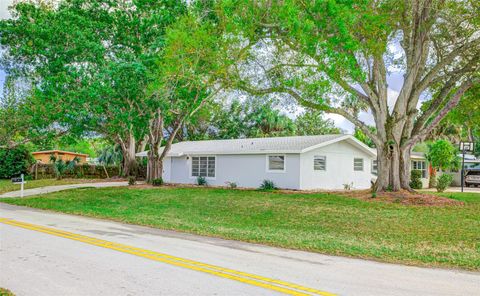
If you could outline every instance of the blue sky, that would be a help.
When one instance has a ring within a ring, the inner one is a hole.
[[[387,79],[389,84],[389,99],[393,101],[397,96],[402,86],[403,82],[403,74],[399,72],[394,72],[389,75]],[[333,114],[330,114],[326,116],[333,120],[337,126],[349,132],[353,132],[354,126],[348,121],[341,116]],[[0,0],[0,18],[2,19],[11,17],[8,11],[8,7],[12,4],[13,0]],[[373,119],[371,115],[365,113],[360,115],[360,119],[369,124],[373,124]],[[5,73],[0,70],[0,92],[3,88],[3,84],[5,79]]]

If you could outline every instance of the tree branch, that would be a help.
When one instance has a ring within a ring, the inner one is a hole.
[[[407,147],[411,147],[419,141],[426,137],[453,108],[458,105],[459,102],[464,93],[478,81],[468,80],[462,84],[452,96],[445,106],[441,109],[436,117],[432,121],[428,123],[428,126],[425,126],[425,123],[423,123],[423,129],[419,132],[411,137],[407,142],[405,146]]]

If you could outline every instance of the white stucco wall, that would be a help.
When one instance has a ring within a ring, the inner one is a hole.
[[[165,183],[166,182],[171,182],[171,170],[172,158],[170,157],[165,157],[163,161],[163,168],[162,177]]]
[[[236,182],[239,187],[246,187],[257,188],[265,178],[271,180],[280,188],[295,189],[300,189],[300,178],[299,174],[300,168],[300,154],[286,154],[285,163],[285,172],[267,172],[267,154],[246,154],[244,155],[216,155],[216,178],[206,178],[208,183],[215,186],[225,186],[227,181]],[[165,162],[171,161],[171,166],[164,165],[164,177],[167,182],[178,183],[195,184],[197,177],[191,177],[191,157],[184,156],[178,157],[167,158]]]
[[[318,148],[308,152],[301,154],[301,177],[300,179],[301,189],[307,190],[316,189],[344,189],[344,184],[349,184],[353,183],[353,189],[367,189],[371,187],[371,180],[377,178],[371,172],[372,160],[376,159],[372,155],[367,153],[346,141],[342,141],[324,147]],[[326,170],[322,171],[314,170],[314,156],[326,156]],[[364,158],[364,171],[354,171],[354,158]]]

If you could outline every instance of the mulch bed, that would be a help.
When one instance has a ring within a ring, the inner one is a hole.
[[[464,202],[444,197],[439,196],[432,194],[428,194],[416,192],[411,192],[404,190],[396,192],[379,192],[375,198],[372,198],[372,194],[370,190],[357,190],[353,191],[346,191],[328,192],[332,193],[373,202],[377,202],[396,203],[407,205],[426,206],[463,206]]]

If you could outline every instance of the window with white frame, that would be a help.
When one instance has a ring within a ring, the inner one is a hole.
[[[268,158],[268,171],[278,171],[280,172],[285,170],[285,155],[269,155]]]
[[[326,171],[326,156],[314,156],[314,170],[325,171]]]
[[[412,161],[412,169],[414,170],[418,170],[422,172],[422,178],[427,178],[427,173],[426,162],[424,161]]]
[[[363,171],[364,169],[364,159],[362,158],[354,158],[354,171]]]
[[[216,160],[215,156],[201,156],[199,157],[192,157],[192,177],[210,177],[214,178],[215,176],[215,170]]]
[[[371,168],[372,174],[377,175],[378,173],[378,160],[372,160],[372,166]]]

